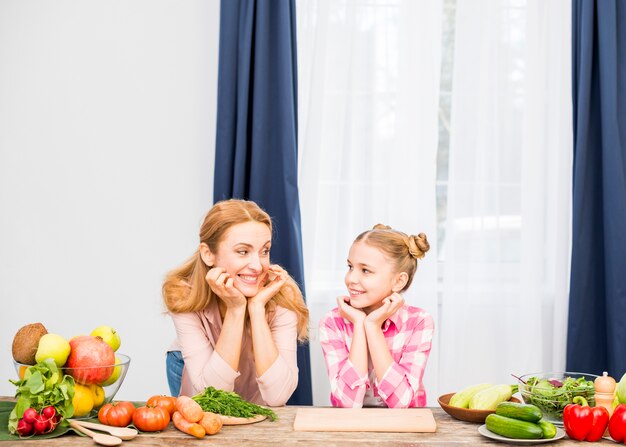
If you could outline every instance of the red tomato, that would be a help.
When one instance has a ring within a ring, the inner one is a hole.
[[[167,410],[170,416],[176,411],[176,398],[174,397],[163,395],[156,395],[149,398],[147,402],[146,406],[151,407],[161,407]]]
[[[128,426],[131,422],[136,407],[131,402],[125,401],[121,402],[112,402],[101,407],[98,413],[98,419],[102,424],[123,427]]]
[[[158,407],[144,406],[146,407],[141,407],[136,410],[133,415],[133,424],[139,431],[147,432],[162,431],[167,427],[170,421],[170,413],[163,407]]]

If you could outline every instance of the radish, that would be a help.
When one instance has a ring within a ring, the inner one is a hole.
[[[46,419],[53,420],[55,417],[57,413],[54,407],[52,406],[46,406],[41,412],[41,413]]]
[[[51,429],[52,425],[51,421],[46,418],[43,415],[39,414],[35,417],[35,421],[33,425],[35,435],[36,434],[43,434],[48,433]]]
[[[31,425],[35,423],[35,418],[38,414],[36,410],[32,408],[28,408],[23,412],[23,417],[24,421]]]
[[[30,436],[33,432],[33,425],[29,423],[23,418],[18,421],[17,429],[17,433],[22,437]]]

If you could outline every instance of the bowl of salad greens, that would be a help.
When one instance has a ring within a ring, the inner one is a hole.
[[[595,394],[594,381],[598,376],[590,373],[570,372],[549,372],[547,373],[536,373],[528,374],[518,377],[519,382],[518,389],[524,403],[535,405],[541,409],[544,419],[555,424],[562,424],[563,411],[566,405],[572,403],[575,396],[582,396],[587,400],[590,406],[595,406]]]

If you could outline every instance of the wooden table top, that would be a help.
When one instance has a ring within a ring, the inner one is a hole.
[[[405,446],[480,445],[516,445],[491,440],[478,433],[479,424],[470,423],[459,421],[449,416],[441,408],[431,408],[437,423],[437,431],[433,433],[391,433],[369,432],[306,432],[293,430],[293,423],[298,407],[288,406],[274,409],[280,419],[274,422],[267,420],[253,424],[237,426],[225,426],[218,434],[200,439],[194,438],[175,429],[172,424],[165,431],[153,434],[143,433],[132,440],[123,442],[121,446],[134,447],[191,446],[207,446],[211,445],[228,446],[264,446],[276,444],[281,447],[286,445],[350,446],[378,446],[382,445]],[[22,447],[35,446],[92,447],[96,445],[91,439],[71,432],[56,438],[40,440],[1,441],[0,447],[18,446]],[[581,446],[580,442],[566,438],[545,444],[556,447]],[[599,444],[616,445],[613,441],[602,439]]]

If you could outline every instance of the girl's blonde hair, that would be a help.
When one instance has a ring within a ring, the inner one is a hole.
[[[208,285],[205,278],[209,269],[202,259],[198,248],[195,253],[181,266],[171,271],[167,274],[162,287],[162,293],[165,304],[168,310],[173,313],[197,312],[205,308],[216,295]],[[207,214],[200,229],[200,243],[206,243],[212,253],[217,253],[219,244],[228,230],[235,225],[248,222],[257,222],[265,224],[272,231],[271,217],[254,202],[235,199],[231,199],[216,203]],[[308,323],[309,313],[298,285],[289,275],[286,283],[270,301],[277,305],[296,312],[297,320],[298,341],[305,341],[308,337]],[[272,306],[267,306],[266,314]]]
[[[370,230],[363,232],[355,239],[355,243],[361,241],[380,250],[389,258],[393,261],[395,272],[406,272],[408,276],[408,280],[402,291],[407,290],[411,284],[417,268],[417,259],[421,259],[430,248],[430,246],[424,233],[409,236],[401,231],[395,230],[388,226],[381,224],[377,224]]]

